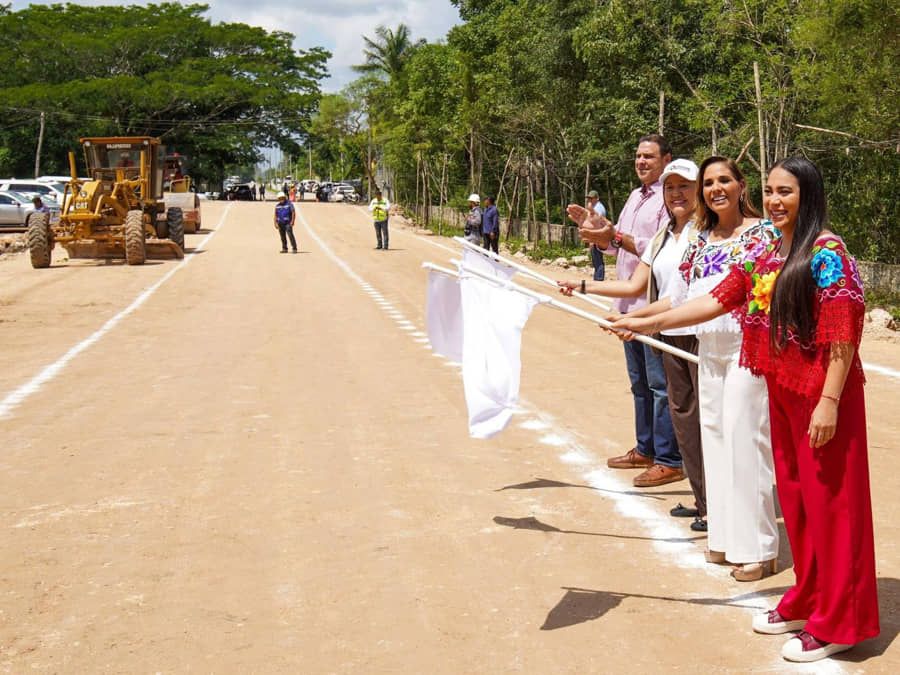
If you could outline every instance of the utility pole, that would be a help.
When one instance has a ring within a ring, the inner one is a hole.
[[[45,112],[40,112],[40,129],[36,152],[34,174],[34,178],[38,178],[40,175],[40,159],[45,126]]]
[[[311,143],[311,138],[308,137],[308,179],[313,179],[312,172],[312,166]]]
[[[766,179],[766,148],[764,130],[761,90],[758,62],[754,61],[753,67],[754,69],[754,77],[758,114],[759,148],[760,155],[759,160],[761,186],[761,190],[765,189]],[[769,215],[765,213],[765,207],[764,206],[764,215]]]

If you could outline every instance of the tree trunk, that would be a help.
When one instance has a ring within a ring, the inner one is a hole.
[[[542,143],[541,151],[542,153],[542,164],[544,179],[544,196],[545,210],[546,226],[547,230],[546,234],[548,246],[551,242],[550,213],[549,179],[546,159],[545,144]]]

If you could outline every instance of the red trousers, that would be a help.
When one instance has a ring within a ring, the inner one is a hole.
[[[805,630],[820,640],[843,644],[854,644],[879,634],[879,623],[868,463],[865,407],[862,379],[851,371],[840,400],[836,435],[829,443],[818,449],[810,448],[807,432],[810,418],[818,400],[808,399],[768,381],[772,445],[778,494],[794,560],[795,584],[783,597],[777,609],[782,616],[789,620],[808,619]]]

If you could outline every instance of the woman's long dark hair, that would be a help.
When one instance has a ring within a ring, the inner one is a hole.
[[[799,208],[792,238],[791,249],[776,282],[770,307],[770,343],[776,349],[783,347],[787,340],[787,329],[792,330],[801,342],[809,342],[812,338],[815,327],[812,309],[816,288],[816,284],[811,272],[812,250],[819,235],[826,227],[828,221],[823,179],[817,167],[804,157],[790,157],[776,163],[770,170],[779,168],[792,174],[797,180],[799,187]]]
[[[703,186],[705,171],[710,165],[718,163],[725,164],[734,179],[746,185],[745,177],[734,160],[720,156],[710,156],[703,161],[699,168],[697,184],[696,219],[696,226],[698,231],[713,230],[718,223],[718,215],[706,205],[703,193]],[[760,211],[753,205],[745,191],[742,195],[740,203],[741,214],[745,217],[760,217]]]

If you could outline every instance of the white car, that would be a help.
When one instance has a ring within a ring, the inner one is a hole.
[[[16,179],[8,179],[4,180],[0,179],[0,191],[12,191],[17,192],[30,198],[38,196],[43,199],[50,198],[58,203],[62,202],[65,189],[65,183],[45,182],[38,180]]]
[[[355,203],[359,201],[359,196],[354,187],[346,184],[335,184],[328,200],[335,202],[339,202],[343,201],[348,202]]]
[[[20,193],[12,191],[0,191],[0,229],[24,229],[27,225],[27,220],[30,214],[34,212],[34,206],[30,198]],[[54,224],[59,221],[60,213],[59,204],[47,198],[44,202],[50,212],[50,222]]]

